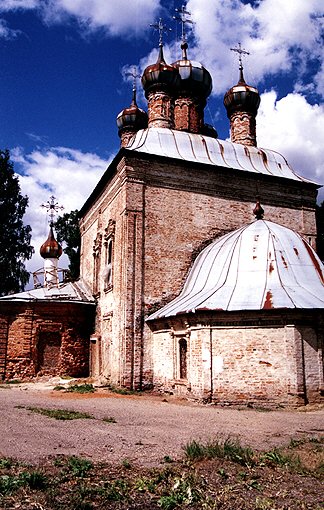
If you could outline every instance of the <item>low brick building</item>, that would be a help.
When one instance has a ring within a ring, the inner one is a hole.
[[[55,239],[51,224],[48,238],[39,250],[44,260],[44,269],[37,272],[39,276],[43,277],[43,286],[38,282],[36,288],[28,291],[1,297],[0,302],[0,379],[28,379],[37,376],[44,376],[67,375],[75,377],[87,376],[89,372],[89,339],[94,326],[95,306],[95,300],[82,281],[74,282],[60,282],[57,266],[62,249]]]

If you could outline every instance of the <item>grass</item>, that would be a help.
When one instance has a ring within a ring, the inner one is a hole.
[[[63,420],[86,419],[93,419],[94,417],[88,413],[84,413],[72,410],[60,409],[50,409],[34,407],[26,407],[26,409],[32,412],[46,416],[58,420]]]
[[[184,460],[169,462],[169,456],[164,467],[152,469],[140,468],[125,458],[116,464],[105,462],[96,463],[84,457],[60,455],[54,458],[43,459],[41,466],[29,466],[8,458],[0,458],[0,509],[67,510],[103,510],[107,508],[122,510],[224,510],[321,510],[322,506],[322,488],[320,480],[314,475],[323,452],[323,440],[315,441],[309,439],[297,440],[293,444],[293,454],[301,458],[310,452],[315,455],[313,469],[295,470],[295,464],[289,460],[292,454],[290,445],[260,453],[255,452],[250,448],[242,447],[236,439],[229,438],[223,441],[219,439],[207,442],[192,441],[183,448],[186,454]]]
[[[251,448],[241,446],[238,440],[228,438],[225,440],[216,439],[205,444],[200,443],[194,440],[186,444],[184,448],[184,451],[187,458],[192,461],[197,460],[219,458],[224,458],[244,466],[253,466],[255,463],[255,454]]]
[[[105,417],[101,419],[103,420],[102,421],[106,423],[117,423],[115,418],[113,417]]]
[[[141,395],[142,393],[138,391],[134,390],[132,390],[122,387],[118,387],[111,385],[110,384],[107,388],[112,392],[117,394],[124,395]]]
[[[93,393],[96,391],[92,384],[85,383],[80,385],[77,384],[66,387],[62,385],[55,386],[53,389],[56,391],[62,391],[62,390],[68,393],[75,393],[84,394]]]

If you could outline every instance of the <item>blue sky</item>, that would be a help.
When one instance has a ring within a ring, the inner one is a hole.
[[[120,110],[130,104],[132,84],[123,77],[123,72],[136,64],[140,72],[156,59],[158,36],[149,25],[161,16],[173,31],[165,38],[165,56],[170,63],[180,57],[179,39],[180,28],[172,18],[175,9],[182,6],[180,1],[152,0],[30,0],[0,0],[0,113],[0,148],[10,148],[20,179],[22,190],[31,200],[25,220],[33,227],[33,243],[37,251],[47,234],[47,218],[40,206],[53,193],[67,211],[80,207],[119,148],[119,141],[115,119]],[[223,105],[223,95],[238,79],[238,57],[229,50],[239,42],[252,54],[243,60],[246,81],[260,90],[261,102],[257,123],[258,146],[277,150],[286,157],[296,172],[324,184],[324,109],[323,105],[324,87],[324,4],[323,0],[263,0],[251,2],[244,0],[188,0],[187,6],[195,23],[189,35],[189,58],[201,61],[212,74],[214,89],[206,109],[205,120],[216,127],[221,139],[229,137],[229,125]],[[32,271],[42,265],[41,259],[36,255],[27,268]],[[139,83],[139,106],[146,107]]]

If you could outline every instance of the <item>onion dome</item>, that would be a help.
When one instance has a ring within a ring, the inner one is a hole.
[[[130,106],[122,110],[118,115],[116,121],[120,136],[123,129],[131,130],[136,131],[147,128],[148,121],[148,117],[146,112],[138,107],[136,101],[136,90],[134,86],[132,101]]]
[[[224,97],[224,104],[226,108],[228,117],[236,111],[242,111],[249,112],[254,115],[256,115],[260,104],[260,94],[256,88],[246,84],[243,74],[243,67],[240,62],[240,75],[238,83],[227,91]]]
[[[161,42],[159,45],[159,53],[158,58],[156,63],[148,66],[144,71],[142,78],[142,85],[144,89],[146,98],[148,98],[149,93],[161,90],[165,90],[169,91],[173,89],[177,89],[179,85],[180,80],[178,70],[174,67],[172,65],[168,65],[165,61],[163,53],[163,45]]]
[[[62,249],[61,245],[57,242],[54,236],[52,225],[51,224],[49,234],[47,240],[44,242],[40,248],[40,255],[45,259],[54,258],[58,259],[62,254]]]
[[[218,138],[218,133],[216,129],[211,125],[207,123],[206,122],[203,126],[201,133],[203,135],[208,136],[212,138]]]
[[[183,290],[178,297],[160,310],[149,317],[149,320],[189,313],[208,311],[232,311],[286,309],[324,309],[324,266],[311,246],[295,231],[270,221],[259,219],[252,223],[219,238],[205,248],[198,256],[187,277]]]
[[[186,41],[181,44],[182,54],[182,59],[177,61],[172,64],[178,71],[181,79],[179,92],[185,95],[193,96],[205,100],[210,94],[212,90],[212,79],[210,74],[206,68],[200,63],[192,60],[188,60],[187,55],[187,51],[188,45]]]

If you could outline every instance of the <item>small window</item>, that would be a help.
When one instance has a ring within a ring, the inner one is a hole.
[[[187,340],[183,338],[182,337],[179,341],[179,375],[180,379],[187,379]]]

